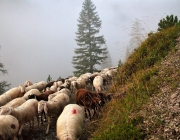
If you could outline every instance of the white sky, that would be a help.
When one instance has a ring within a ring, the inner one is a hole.
[[[60,76],[64,78],[74,74],[73,73],[72,57],[74,56],[74,49],[78,47],[75,41],[77,29],[77,20],[82,9],[82,4],[85,0],[0,0],[0,60],[8,71],[8,75],[0,76],[0,81],[5,80],[11,83],[11,87],[14,87],[24,83],[27,79],[35,83],[47,79],[49,73],[54,81]],[[129,43],[132,23],[137,19],[140,20],[146,33],[150,31],[156,31],[158,22],[167,15],[171,15],[172,14],[180,19],[180,1],[178,0],[122,0],[92,0],[95,6],[101,21],[102,21],[102,27],[99,34],[104,36],[114,66],[117,66],[119,60],[124,60],[126,48]]]

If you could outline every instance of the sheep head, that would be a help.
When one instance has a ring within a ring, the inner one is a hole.
[[[11,107],[0,107],[0,115],[11,115],[12,114],[13,108]]]
[[[38,113],[42,113],[44,109],[44,107],[46,103],[47,102],[42,100],[38,102]]]
[[[34,94],[29,94],[28,97],[28,99],[36,99],[36,95]]]

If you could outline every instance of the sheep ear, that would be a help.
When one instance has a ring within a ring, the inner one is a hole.
[[[10,106],[8,109],[8,114],[11,115],[13,110],[12,106],[11,108]]]
[[[24,93],[25,91],[25,87],[24,86],[20,86],[21,90],[21,93]]]
[[[48,104],[44,103],[44,111],[46,114],[48,110],[47,105]]]

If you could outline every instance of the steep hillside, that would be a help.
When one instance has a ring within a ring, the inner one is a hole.
[[[142,110],[138,113],[139,116],[143,116],[143,118],[145,118],[143,122],[140,126],[142,130],[146,132],[148,140],[149,139],[153,139],[151,140],[160,139],[176,139],[174,140],[180,139],[180,36],[177,40],[177,42],[176,51],[173,51],[169,53],[161,63],[159,66],[159,73],[158,77],[162,78],[161,82],[159,85],[160,92],[151,97],[150,102],[146,105],[144,105]]]
[[[106,104],[100,113],[98,120],[92,122],[90,129],[91,139],[103,140],[107,140],[144,139],[178,139],[180,135],[180,116],[179,118],[180,110],[180,43],[177,42],[180,41],[180,26],[174,27],[155,34],[151,34],[148,39],[143,42],[127,60],[122,67],[119,68],[113,84],[109,90],[109,92],[116,93],[114,100]]]

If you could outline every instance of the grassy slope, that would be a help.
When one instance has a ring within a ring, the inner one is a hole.
[[[175,41],[177,37],[178,33],[180,33],[180,27],[178,26],[162,31],[152,35],[139,46],[133,54],[129,57],[124,65],[120,68],[119,68],[113,84],[109,90],[110,92],[117,93],[125,92],[126,94],[124,98],[116,99],[106,104],[106,105],[102,110],[100,115],[97,121],[93,122],[90,130],[92,134],[92,139],[97,140],[117,140],[144,139],[146,133],[141,130],[138,126],[144,119],[140,116],[133,116],[134,113],[139,112],[144,104],[148,102],[150,97],[154,94],[157,94],[159,91],[158,85],[162,82],[162,78],[158,77],[158,67],[165,56],[171,51],[176,51],[175,45]]]

